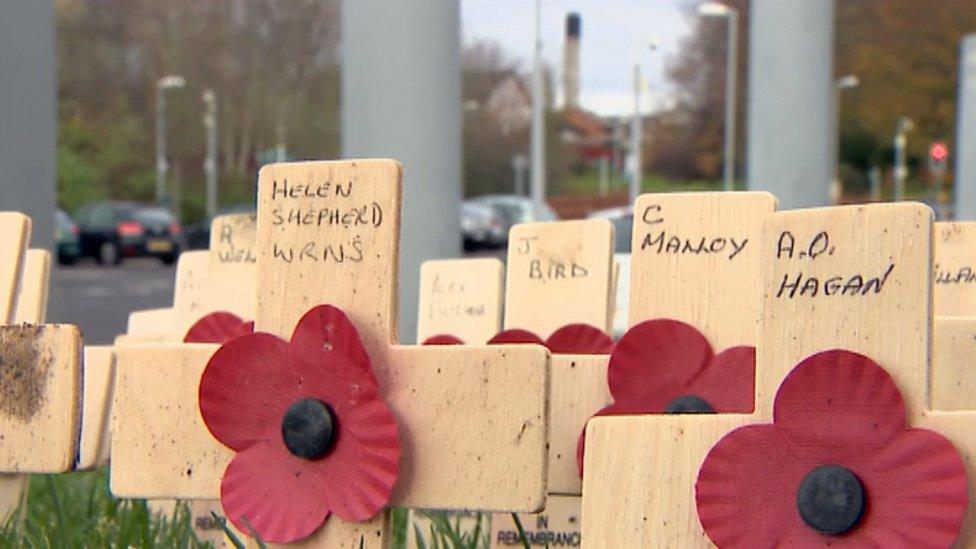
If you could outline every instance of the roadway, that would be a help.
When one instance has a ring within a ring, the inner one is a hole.
[[[52,271],[48,321],[78,325],[84,334],[86,344],[110,344],[118,334],[125,332],[129,311],[172,306],[175,268],[163,266],[159,261],[150,259],[131,259],[124,261],[120,267],[102,267],[87,259],[69,267],[56,266]],[[504,258],[504,250],[486,250],[467,254],[467,256],[491,256]]]
[[[82,330],[86,344],[110,344],[115,336],[125,331],[129,311],[171,306],[174,284],[175,268],[163,266],[158,260],[142,259],[126,260],[120,267],[103,267],[89,261],[82,261],[71,267],[56,267],[52,270],[48,322],[77,324]]]

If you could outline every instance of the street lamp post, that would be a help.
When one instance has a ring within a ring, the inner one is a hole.
[[[899,201],[904,199],[905,187],[905,181],[907,176],[906,155],[907,133],[912,130],[914,126],[912,120],[903,116],[898,119],[894,141],[895,155],[894,178],[894,200]]]
[[[169,166],[166,156],[166,127],[165,90],[185,87],[185,79],[178,75],[167,75],[157,80],[156,87],[156,191],[156,202],[161,203],[167,199],[166,178]]]
[[[545,156],[545,122],[544,118],[545,98],[542,52],[541,19],[541,0],[536,0],[535,7],[534,64],[533,70],[532,93],[531,153],[531,198],[538,205],[545,203],[546,191]]]
[[[641,93],[644,87],[644,83],[641,78],[639,61],[634,63],[633,72],[634,100],[634,112],[631,122],[631,165],[632,171],[629,189],[630,205],[634,204],[642,189],[643,175],[643,118],[641,106]],[[653,37],[648,40],[647,45],[651,52],[657,51],[657,39]]]
[[[833,180],[830,187],[830,193],[831,199],[834,204],[838,203],[842,193],[842,186],[839,169],[840,130],[841,110],[841,91],[857,87],[860,83],[859,78],[855,75],[847,75],[837,79],[834,83],[834,88],[833,107],[834,111],[832,135],[834,139],[832,150],[832,172]]]
[[[207,88],[203,93],[202,98],[205,105],[205,110],[203,121],[206,133],[206,156],[204,164],[206,179],[206,213],[211,220],[215,215],[217,204],[217,180],[218,176],[217,167],[217,97],[213,90]]]
[[[640,67],[639,63],[635,63],[633,70],[634,102],[634,114],[631,123],[631,178],[629,188],[629,204],[634,205],[641,189],[642,183],[642,144],[643,140],[642,131],[641,109],[640,106],[641,84]]]
[[[718,2],[705,2],[699,5],[698,12],[701,17],[721,17],[727,19],[727,46],[724,145],[724,163],[723,168],[724,190],[729,191],[734,190],[735,166],[735,132],[737,77],[738,21],[738,14],[735,9]]]

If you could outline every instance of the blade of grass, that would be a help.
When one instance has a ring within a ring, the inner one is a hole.
[[[520,519],[517,513],[511,513],[514,523],[522,541],[523,549],[531,549],[529,542],[526,536],[525,531],[522,524]]]
[[[60,534],[62,546],[67,547],[67,543],[69,539],[66,527],[66,522],[64,512],[58,493],[57,489],[54,483],[53,475],[45,475],[47,487],[56,512],[56,522]]]
[[[226,536],[236,549],[245,549],[245,545],[226,524],[226,519],[220,516],[215,512],[211,510],[211,515],[212,517],[224,532]]]
[[[414,524],[413,526],[415,535],[415,542],[418,549],[427,549],[427,545],[424,539],[420,529],[418,525]]]
[[[251,535],[255,540],[258,545],[259,549],[267,549],[267,548],[260,535],[258,534],[249,521],[245,515],[241,517],[249,531]]]

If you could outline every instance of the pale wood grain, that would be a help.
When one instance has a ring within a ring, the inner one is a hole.
[[[660,318],[671,318],[691,324],[704,334],[716,350],[736,345],[753,344],[757,341],[760,300],[755,282],[760,276],[760,239],[763,223],[776,209],[776,198],[765,192],[702,193],[644,194],[638,197],[635,208],[632,243],[629,322],[631,326],[645,320]]]
[[[31,227],[31,220],[26,216],[17,212],[0,212],[0,244],[0,324],[10,324],[13,320],[22,276],[24,260]]]
[[[606,219],[519,224],[510,229],[506,281],[506,301],[504,327],[532,330],[544,339],[557,329],[569,323],[587,323],[610,333],[611,312],[613,255],[613,225]]]
[[[84,378],[81,434],[78,461],[76,469],[87,470],[102,466],[108,463],[110,433],[109,428],[111,404],[115,380],[115,355],[112,347],[100,346],[85,346],[84,351]]]
[[[73,468],[77,452],[80,423],[81,375],[81,337],[78,328],[69,325],[19,326],[0,327],[0,354],[3,358],[3,390],[0,394],[0,432],[3,436],[4,443],[0,452],[0,472],[53,473],[69,471]]]
[[[428,260],[421,265],[417,337],[418,344],[432,336],[442,334],[454,335],[468,344],[483,344],[501,329],[504,268],[500,260],[493,258],[468,259]]]
[[[14,318],[16,323],[32,323],[39,324],[45,321],[48,304],[49,286],[51,263],[51,254],[47,250],[39,249],[29,249],[26,254],[23,269],[23,275],[20,293]]]
[[[170,337],[176,316],[176,311],[173,307],[132,311],[128,317],[126,336],[134,341],[138,340],[155,341]]]
[[[933,297],[935,315],[942,316],[976,316],[976,222],[936,222],[933,249],[934,258],[933,273],[934,280]]]

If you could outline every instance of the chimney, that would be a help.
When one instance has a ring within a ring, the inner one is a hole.
[[[581,33],[581,19],[579,14],[571,11],[566,18],[566,30],[564,47],[563,72],[564,108],[573,108],[579,106],[580,81],[579,72],[580,41]]]

